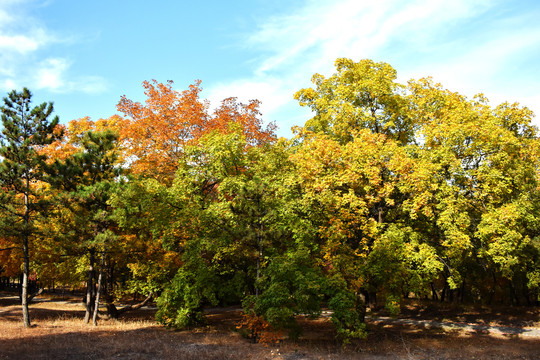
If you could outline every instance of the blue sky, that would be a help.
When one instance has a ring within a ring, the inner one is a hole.
[[[144,101],[142,81],[153,79],[163,82],[173,80],[177,89],[182,90],[197,79],[202,80],[203,96],[216,105],[224,98],[236,96],[245,101],[254,98],[261,100],[264,120],[278,123],[280,135],[290,137],[290,126],[301,125],[310,117],[309,111],[299,107],[292,97],[296,90],[309,86],[312,73],[331,75],[335,58],[347,57],[357,60],[365,58],[388,62],[398,71],[399,82],[430,75],[447,88],[471,96],[482,91],[495,105],[503,101],[517,101],[540,114],[540,1],[438,0],[406,1],[402,0],[266,1],[146,1],[0,0],[0,90],[3,94],[25,86],[34,92],[35,102],[52,101],[62,122],[86,116],[96,119],[116,114],[116,105],[122,95],[135,100]]]

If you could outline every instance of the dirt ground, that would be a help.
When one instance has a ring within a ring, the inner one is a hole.
[[[100,320],[97,327],[83,324],[84,309],[78,298],[68,301],[40,301],[31,305],[32,328],[22,328],[20,305],[16,297],[0,294],[0,359],[244,359],[425,359],[540,359],[540,337],[506,333],[492,334],[488,326],[508,326],[514,328],[537,329],[540,323],[540,312],[538,308],[468,308],[442,304],[424,303],[412,301],[404,305],[400,319],[411,320],[406,323],[384,320],[384,313],[371,313],[368,322],[370,333],[366,340],[355,341],[345,347],[334,341],[335,333],[328,317],[323,317],[317,320],[299,319],[304,331],[297,343],[284,339],[277,344],[268,345],[254,344],[240,336],[235,327],[241,316],[240,311],[234,308],[224,309],[208,315],[208,322],[206,326],[186,331],[174,331],[155,324],[153,320],[155,310],[147,309],[129,313],[120,320]],[[483,325],[480,329],[468,330],[427,325],[424,320],[448,323],[452,322]]]

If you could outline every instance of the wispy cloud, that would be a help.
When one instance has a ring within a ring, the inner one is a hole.
[[[512,33],[492,37],[482,43],[454,54],[450,57],[431,62],[429,65],[423,64],[415,66],[409,66],[413,77],[426,76],[422,73],[422,67],[428,66],[431,75],[448,87],[452,87],[452,90],[471,92],[481,90],[485,88],[489,89],[508,88],[508,81],[516,81],[513,91],[523,86],[522,79],[514,78],[512,63],[516,63],[533,48],[540,49],[540,26],[536,29],[516,30]],[[525,72],[518,75],[529,77]]]
[[[36,84],[39,89],[46,88],[52,90],[58,90],[64,87],[65,81],[63,78],[65,72],[69,66],[69,63],[65,59],[59,58],[50,58],[43,62],[40,67],[37,71],[36,78]]]
[[[503,21],[504,11],[501,1],[477,0],[418,0],[414,1],[382,0],[377,2],[352,0],[329,1],[316,0],[307,2],[290,14],[272,17],[261,23],[258,29],[247,37],[246,45],[261,51],[261,57],[256,60],[256,69],[244,79],[228,84],[220,84],[209,89],[210,94],[222,93],[257,96],[264,95],[260,100],[271,103],[268,107],[270,117],[289,103],[293,103],[292,94],[301,87],[310,86],[309,80],[314,72],[330,75],[333,71],[333,63],[337,57],[349,57],[356,60],[367,58],[388,62],[402,74],[416,77],[432,75],[442,81],[449,81],[457,91],[484,91],[487,95],[504,92],[497,88],[492,77],[508,74],[508,60],[534,45],[538,49],[540,34],[540,25],[529,17],[524,21],[518,17]],[[282,126],[292,125],[283,119]],[[474,90],[475,82],[480,86]]]
[[[44,46],[52,40],[49,37],[43,29],[37,29],[28,34],[22,35],[18,34],[10,35],[0,34],[0,51],[5,52],[12,52],[20,54],[26,54],[30,52],[35,51]]]
[[[362,58],[376,56],[393,41],[398,41],[402,44],[410,44],[416,47],[429,46],[440,30],[448,27],[458,21],[476,16],[489,9],[489,3],[485,1],[424,1],[414,1],[384,0],[373,2],[352,0],[332,1],[310,1],[294,15],[275,17],[260,26],[260,30],[249,37],[249,45],[269,49],[273,54],[263,61],[258,71],[263,72],[279,70],[281,64],[295,64],[310,68],[323,66],[328,70],[336,57],[347,57]]]
[[[20,86],[24,86],[58,92],[78,91],[88,93],[102,92],[106,90],[106,80],[96,76],[76,76],[70,71],[72,62],[66,56],[58,56],[54,54],[52,47],[58,44],[67,44],[73,42],[72,36],[54,33],[41,23],[38,19],[33,17],[27,10],[32,7],[42,5],[40,1],[28,0],[1,0],[0,5],[0,90],[8,91]]]
[[[33,82],[37,89],[46,89],[50,91],[58,93],[77,92],[82,92],[90,94],[100,93],[106,90],[106,82],[103,78],[94,76],[78,76],[67,78],[67,71],[72,64],[64,58],[50,58],[38,64],[40,65],[35,72],[35,76]]]

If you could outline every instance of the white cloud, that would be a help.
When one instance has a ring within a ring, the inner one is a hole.
[[[31,1],[25,0],[13,1],[15,0],[0,0],[0,50],[5,56],[6,53],[25,54],[31,53],[52,43],[60,41],[45,28],[41,25],[39,21],[25,12],[35,4]]]
[[[426,42],[426,38],[432,37],[439,28],[447,26],[450,22],[468,18],[485,10],[488,5],[486,1],[424,1],[405,2],[397,0],[385,0],[374,2],[350,0],[328,2],[322,1],[310,1],[297,14],[273,18],[261,25],[259,30],[250,36],[248,44],[272,51],[268,59],[264,60],[259,68],[259,72],[278,70],[281,65],[293,63],[296,59],[303,67],[312,68],[326,64],[325,68],[329,67],[337,57],[347,57],[362,58],[376,56],[378,51],[391,41],[397,39],[413,43]],[[313,55],[306,58],[306,53]]]
[[[30,0],[0,0],[0,88],[7,91],[12,90],[17,84],[21,83],[31,88],[44,89],[55,92],[66,92],[71,91],[89,93],[99,93],[107,90],[107,82],[100,76],[74,75],[71,69],[72,61],[65,56],[53,53],[52,45],[63,44],[72,44],[74,40],[72,34],[57,34],[42,25],[41,21],[29,14],[28,9],[34,6],[47,6],[46,2]]]
[[[72,92],[76,91],[91,94],[101,93],[107,89],[107,83],[102,77],[94,76],[89,76],[75,77],[67,80],[67,73],[71,64],[66,59],[60,58],[51,58],[42,62],[41,65],[37,71],[36,76],[33,82],[38,89],[46,89],[53,92],[62,93]]]
[[[418,78],[430,75],[435,81],[441,83],[444,87],[471,97],[478,93],[484,93],[490,101],[493,106],[506,101],[511,102],[517,102],[532,109],[536,114],[540,114],[540,80],[529,75],[513,65],[523,57],[528,55],[532,48],[540,48],[540,27],[536,29],[518,29],[513,32],[493,37],[488,41],[469,50],[439,62],[421,63],[402,73],[399,80],[403,82],[411,78]],[[538,125],[539,119],[537,115],[536,121]]]
[[[18,87],[16,83],[11,79],[7,79],[3,81],[3,82],[0,86],[2,88],[8,90],[16,89]]]
[[[310,86],[309,80],[314,72],[330,75],[334,70],[333,63],[337,57],[349,57],[355,60],[371,58],[377,61],[388,61],[399,73],[414,77],[431,75],[446,86],[469,95],[482,91],[488,95],[504,93],[504,89],[497,85],[497,80],[508,76],[508,61],[534,46],[538,48],[540,36],[540,24],[530,18],[524,9],[524,19],[503,19],[491,16],[491,11],[503,13],[507,4],[488,0],[458,0],[450,2],[445,0],[418,0],[414,1],[386,0],[376,1],[344,0],[331,2],[317,0],[307,2],[298,10],[286,15],[273,17],[261,23],[258,29],[247,37],[246,46],[260,50],[264,55],[258,61],[255,72],[245,78],[228,84],[220,84],[210,89],[210,93],[259,95],[264,104],[269,101],[267,113],[271,117],[278,112],[280,107],[293,104],[292,94],[301,87]],[[537,85],[533,94],[518,94],[525,106],[527,100],[537,99],[540,92],[540,79],[536,79]],[[517,90],[517,85],[507,91]]]
[[[65,59],[57,58],[51,58],[43,62],[40,69],[38,70],[35,82],[38,89],[42,89],[59,90],[63,88],[65,84],[65,80],[63,79],[65,71],[69,68],[69,63]]]
[[[24,35],[19,34],[11,35],[3,34],[0,29],[0,51],[5,52],[13,52],[21,54],[26,54],[37,50],[55,41],[53,37],[47,34],[45,30],[41,29],[36,29]]]

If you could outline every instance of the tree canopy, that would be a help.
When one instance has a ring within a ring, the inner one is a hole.
[[[324,308],[331,309],[337,337],[344,342],[367,335],[364,320],[367,307],[384,307],[391,313],[399,312],[401,300],[410,297],[477,303],[538,304],[540,300],[540,145],[532,111],[517,104],[504,103],[492,108],[482,94],[470,99],[426,78],[398,84],[396,70],[386,63],[363,60],[338,59],[332,76],[313,75],[313,85],[294,94],[300,105],[311,108],[313,115],[292,139],[277,139],[274,123],[264,124],[257,99],[244,104],[233,98],[225,99],[215,111],[200,97],[201,89],[199,80],[182,92],[175,90],[172,83],[144,82],[145,104],[122,97],[117,108],[123,114],[95,121],[83,117],[64,126],[44,122],[51,110],[42,106],[32,113],[38,127],[29,132],[7,120],[16,118],[7,102],[1,153],[2,210],[0,244],[11,249],[19,234],[31,234],[13,215],[45,199],[55,205],[49,222],[38,221],[35,226],[48,236],[34,236],[42,254],[55,253],[58,257],[36,257],[36,276],[57,279],[73,286],[86,280],[88,313],[99,297],[93,284],[102,284],[110,316],[118,316],[114,298],[130,293],[157,298],[159,323],[182,329],[204,323],[204,307],[242,304],[245,313],[241,326],[254,340],[276,339],[282,331],[295,338],[302,334],[296,315],[319,316]],[[24,149],[28,163],[16,164],[12,159],[15,149]],[[30,209],[37,214],[47,213],[37,206]],[[27,192],[27,203],[17,194]],[[18,130],[32,136],[13,135]]]

